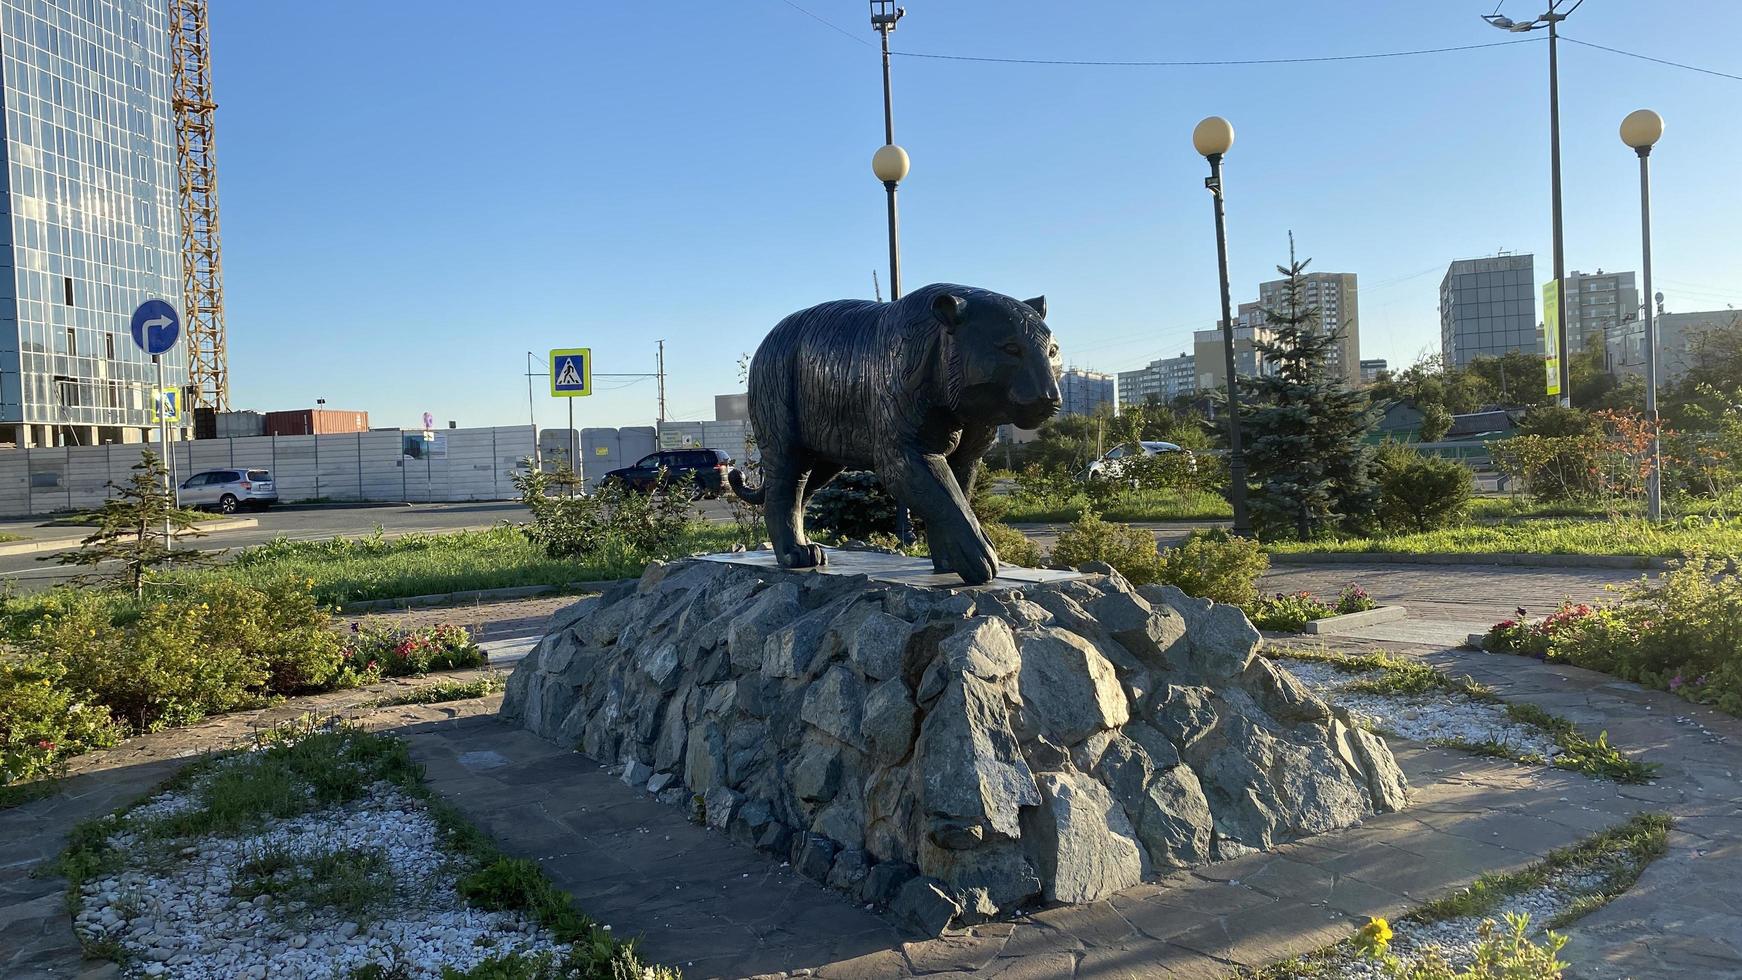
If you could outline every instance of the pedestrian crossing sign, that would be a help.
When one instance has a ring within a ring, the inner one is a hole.
[[[181,418],[180,406],[181,402],[181,392],[177,389],[158,389],[153,394],[151,422],[179,422]]]
[[[572,397],[589,396],[591,392],[591,357],[589,348],[551,349],[550,359],[551,396],[556,397]]]

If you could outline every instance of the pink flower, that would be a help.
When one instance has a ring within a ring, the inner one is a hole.
[[[1682,677],[1679,673],[1671,678],[1668,683],[1668,690],[1673,691],[1677,690],[1685,683]]]
[[[55,749],[58,744],[53,741],[45,739],[38,742],[37,746],[40,750],[47,751],[51,751]]]

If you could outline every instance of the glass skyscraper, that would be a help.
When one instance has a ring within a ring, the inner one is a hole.
[[[1521,254],[1455,261],[1450,265],[1439,289],[1443,360],[1447,366],[1461,366],[1480,356],[1498,356],[1514,351],[1543,354],[1536,316],[1533,254]]]
[[[0,0],[0,103],[4,109],[0,180],[0,411],[0,443],[28,446],[142,441],[154,429],[150,396],[157,378],[151,359],[130,339],[130,313],[145,299],[158,297],[181,309],[182,278],[167,3],[155,0]],[[165,356],[165,387],[184,388],[187,380],[185,338]]]

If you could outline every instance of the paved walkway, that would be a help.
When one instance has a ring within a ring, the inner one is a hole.
[[[1371,915],[1395,915],[1489,871],[1523,867],[1553,849],[1647,809],[1667,809],[1679,818],[1668,855],[1650,867],[1636,888],[1574,927],[1568,954],[1581,977],[1742,977],[1742,722],[1596,674],[1517,658],[1418,647],[1404,650],[1571,717],[1664,764],[1660,780],[1628,788],[1566,773],[1394,742],[1413,787],[1411,809],[1375,818],[1360,827],[1139,886],[1096,905],[1051,910],[935,940],[914,942],[879,917],[630,789],[589,759],[506,726],[491,714],[500,699],[370,712],[366,723],[405,735],[436,790],[463,809],[511,852],[533,857],[592,914],[622,935],[641,935],[649,957],[682,967],[687,977],[808,975],[826,978],[938,977],[1220,977],[1236,965],[1257,966],[1344,938]],[[176,760],[139,751],[73,778],[57,796],[0,813],[0,976],[104,976],[79,962],[61,903],[61,882],[24,873],[57,850],[70,824],[115,807],[173,770]],[[183,732],[137,740],[176,743]]]

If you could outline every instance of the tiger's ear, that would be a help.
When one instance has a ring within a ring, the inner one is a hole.
[[[954,333],[955,329],[964,319],[967,304],[964,299],[953,294],[943,293],[934,298],[932,305],[934,314],[947,332]]]
[[[1028,306],[1032,310],[1043,320],[1047,317],[1047,302],[1044,295],[1024,301],[1024,305]]]

